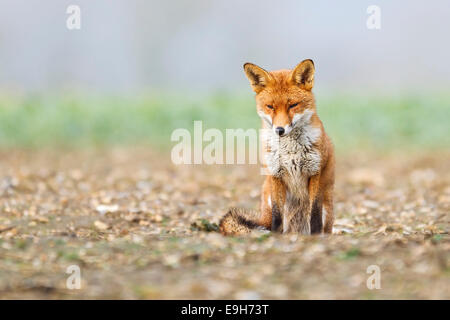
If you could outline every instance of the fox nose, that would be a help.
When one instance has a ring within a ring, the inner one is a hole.
[[[285,129],[282,127],[277,127],[275,130],[276,133],[280,136],[281,136],[285,133]]]

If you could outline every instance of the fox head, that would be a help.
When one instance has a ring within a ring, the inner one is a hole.
[[[282,70],[269,72],[256,65],[249,63],[244,64],[244,70],[253,90],[256,94],[256,102],[258,115],[266,122],[266,127],[272,128],[275,134],[279,136],[288,135],[294,127],[303,123],[308,122],[310,118],[315,111],[314,97],[311,91],[314,83],[314,74],[315,70],[313,61],[308,59],[301,62],[292,70]]]

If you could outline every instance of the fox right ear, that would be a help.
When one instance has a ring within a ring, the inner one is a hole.
[[[267,71],[263,69],[258,66],[251,63],[245,63],[243,67],[246,75],[250,82],[252,88],[254,92],[258,93],[262,91],[269,83],[272,79],[272,77]]]
[[[300,88],[310,91],[313,87],[314,83],[314,77],[315,69],[313,61],[310,59],[306,59],[297,65],[291,73],[291,81],[296,84],[300,86]]]

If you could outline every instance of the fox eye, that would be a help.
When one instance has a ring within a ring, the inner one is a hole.
[[[269,105],[265,106],[269,109],[272,109],[273,111],[274,107],[272,105]]]
[[[290,109],[295,107],[299,104],[297,103],[290,105],[289,108]]]

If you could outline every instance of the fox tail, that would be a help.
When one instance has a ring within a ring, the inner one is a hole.
[[[260,214],[257,210],[252,210],[241,208],[230,208],[220,221],[219,226],[220,232],[224,235],[240,235],[244,234],[249,233],[253,230],[257,229],[262,230],[267,230],[258,222]]]

